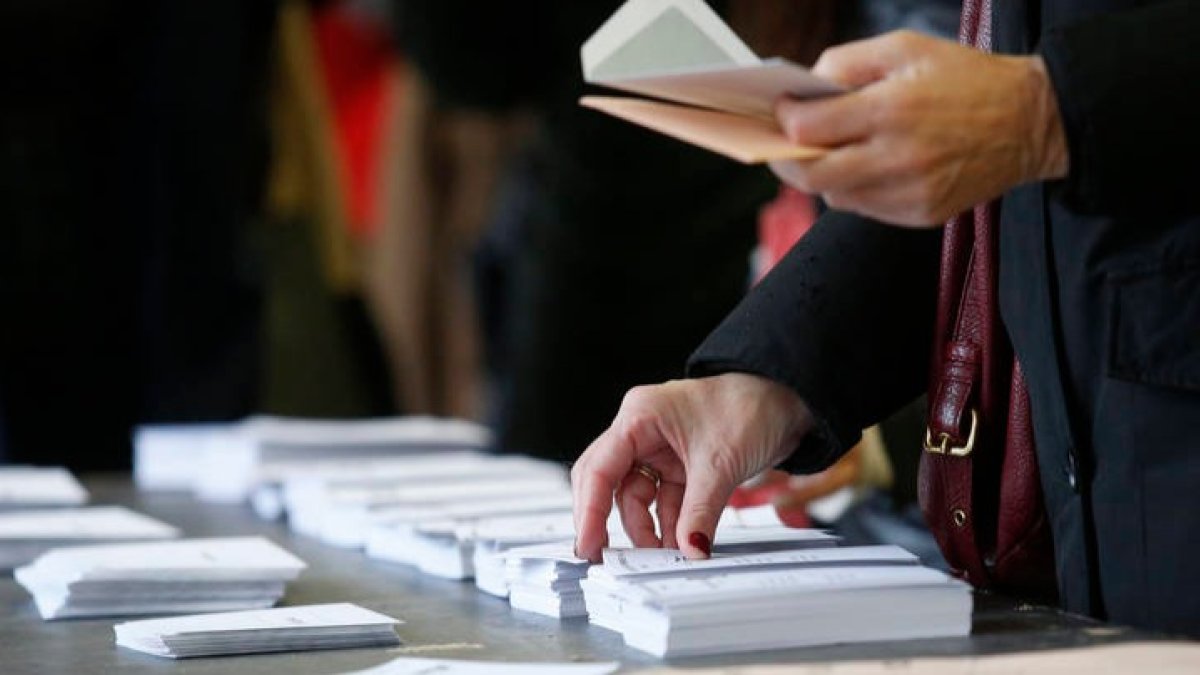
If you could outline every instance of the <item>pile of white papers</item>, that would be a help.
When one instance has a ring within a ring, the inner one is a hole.
[[[370,462],[344,462],[340,470],[312,471],[292,469],[281,477],[281,497],[291,528],[297,532],[324,539],[330,544],[349,547],[363,547],[368,527],[381,521],[371,516],[392,507],[435,506],[488,498],[498,498],[516,494],[532,485],[537,493],[547,488],[561,490],[567,485],[566,469],[558,464],[522,457],[456,452]]]
[[[457,529],[459,542],[472,542],[472,563],[476,586],[482,591],[495,596],[505,598],[510,595],[506,575],[507,561],[501,554],[514,548],[545,543],[571,541],[575,533],[573,515],[570,510],[539,514],[489,518],[462,525]]]
[[[558,497],[570,493],[565,471],[560,466],[542,463],[538,469],[509,470],[499,464],[492,475],[469,475],[451,478],[418,480],[380,480],[336,482],[299,497],[287,489],[288,523],[295,532],[319,538],[329,544],[354,548],[364,546],[372,527],[398,521],[412,521],[414,509],[419,509],[423,518],[442,518],[440,509],[462,506],[473,509],[472,504],[529,498]],[[532,512],[544,509],[502,510],[506,513]]]
[[[284,595],[286,583],[296,578],[306,565],[301,560],[267,540],[256,537],[70,547],[51,550],[31,564],[16,570],[15,579],[33,595],[41,616],[46,619],[228,611],[271,607]]]
[[[616,662],[586,663],[525,663],[474,661],[401,657],[372,668],[345,674],[348,675],[565,675],[610,675],[620,669],[621,664]]]
[[[506,560],[505,577],[510,604],[515,609],[558,618],[572,618],[586,616],[587,612],[580,584],[581,580],[586,577],[590,562],[575,555],[573,541],[566,541],[512,548],[499,555]]]
[[[499,554],[506,561],[505,576],[512,608],[562,618],[587,616],[589,612],[580,583],[588,574],[590,563],[574,555],[574,541],[567,541],[511,548]],[[827,548],[836,546],[839,538],[820,530],[791,528],[775,525],[746,527],[741,518],[759,517],[757,508],[752,515],[740,516],[734,513],[724,516],[717,530],[714,551],[715,555]],[[632,546],[615,519],[608,524],[610,545],[623,548]],[[661,552],[665,549],[648,549]]]
[[[230,437],[237,427],[237,423],[193,423],[189,424],[164,424],[142,425],[135,428],[133,435],[133,475],[135,484],[140,490],[153,491],[191,491],[196,483],[198,462],[202,460],[211,445],[219,445],[223,439]]]
[[[148,489],[175,489],[190,487],[204,500],[218,502],[240,502],[249,498],[262,480],[271,475],[274,466],[285,463],[388,457],[482,449],[491,444],[491,434],[485,427],[468,421],[424,417],[404,417],[358,420],[303,420],[261,416],[226,424],[141,426],[135,433],[135,473],[139,486]]]
[[[390,646],[400,644],[393,627],[401,621],[352,604],[340,603],[226,613],[208,614],[122,623],[115,626],[116,645],[157,656],[173,658],[327,649]]]
[[[417,482],[479,476],[521,465],[531,466],[535,460],[515,456],[499,457],[476,451],[460,451],[448,450],[435,453],[424,453],[395,456],[345,459],[296,460],[274,462],[260,469],[259,482],[250,498],[256,514],[271,521],[285,514],[290,505],[308,503],[333,484],[401,482]]]
[[[474,577],[474,525],[481,519],[502,515],[531,514],[559,517],[570,514],[572,496],[566,485],[557,485],[545,491],[524,496],[474,500],[437,507],[418,507],[408,512],[400,509],[390,511],[388,518],[372,527],[367,540],[366,552],[372,558],[416,566],[425,573],[449,579],[464,580]]]
[[[170,525],[122,507],[108,506],[13,512],[0,514],[0,569],[10,569],[28,563],[49,549],[64,546],[94,543],[121,542],[167,539],[177,537],[180,531]]]
[[[657,549],[605,550],[603,566],[593,566],[582,584],[590,622],[622,633],[627,645],[663,658],[854,642],[968,635],[972,603],[969,587],[936,570],[921,567],[913,555],[892,545],[776,552],[722,557],[719,553],[704,561],[687,561],[679,551]]]
[[[19,509],[54,507],[59,506],[78,506],[87,502],[88,493],[69,471],[60,467],[49,468],[22,466],[0,467],[0,511]]]

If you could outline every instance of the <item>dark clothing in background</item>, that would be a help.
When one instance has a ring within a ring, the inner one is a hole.
[[[1139,626],[1200,635],[1200,581],[1193,562],[1200,556],[1200,336],[1200,211],[1193,192],[1199,182],[1200,132],[1188,101],[1200,76],[1193,40],[1200,29],[1200,7],[1194,2],[1050,0],[994,3],[994,43],[999,52],[1043,54],[1058,94],[1070,150],[1070,179],[1016,188],[1003,199],[1000,231],[1000,310],[1029,383],[1042,484],[1053,529],[1061,597],[1067,609]],[[891,228],[844,214],[830,212],[692,356],[690,373],[702,375],[734,370],[756,372],[789,384],[805,398],[821,419],[820,433],[793,456],[792,469],[821,469],[857,441],[860,429],[879,420],[925,387],[934,308],[940,234]]]
[[[541,114],[537,137],[526,158],[521,240],[510,273],[503,342],[506,346],[497,425],[503,448],[572,461],[609,423],[626,389],[636,385],[680,376],[686,355],[739,299],[746,288],[757,210],[774,194],[774,180],[763,168],[749,168],[577,106],[583,92],[578,47],[622,3],[615,1],[492,3],[410,0],[399,2],[400,45],[431,82],[443,105],[505,110],[515,105],[531,106]]]
[[[0,416],[5,422],[0,444],[1,461],[63,464],[81,470],[129,466],[129,430],[135,422],[230,419],[251,412],[258,369],[259,289],[247,228],[259,209],[266,155],[264,99],[274,3],[221,0],[195,2],[50,3],[20,0],[5,2],[0,13],[0,220]]]

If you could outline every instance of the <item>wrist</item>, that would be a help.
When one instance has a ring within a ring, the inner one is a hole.
[[[1023,58],[1028,66],[1032,92],[1032,104],[1029,109],[1031,116],[1029,147],[1034,149],[1029,178],[1033,180],[1051,180],[1065,178],[1069,171],[1069,150],[1055,91],[1044,61],[1040,55]]]

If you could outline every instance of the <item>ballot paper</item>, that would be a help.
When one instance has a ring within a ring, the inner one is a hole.
[[[302,504],[289,502],[289,525],[295,532],[320,538],[327,543],[351,547],[363,546],[372,527],[399,519],[405,519],[411,508],[454,508],[460,504],[473,509],[473,503],[546,496],[559,497],[569,491],[564,472],[559,471],[552,474],[476,476],[459,480],[339,485],[331,487],[322,497]]]
[[[376,559],[415,566],[425,573],[450,579],[461,580],[474,578],[474,535],[471,525],[479,519],[508,514],[544,514],[569,515],[573,496],[564,484],[560,489],[529,495],[447,505],[439,513],[423,509],[418,517],[409,518],[401,512],[392,512],[392,517],[370,529],[366,549],[368,556]]]
[[[908,658],[895,657],[884,660],[824,662],[805,664],[767,664],[705,667],[665,668],[637,671],[642,675],[960,675],[1015,675],[1036,674],[1071,675],[1125,675],[1129,673],[1153,673],[1157,675],[1193,675],[1200,670],[1200,644],[1180,641],[1134,641],[1120,643],[1047,650],[1039,649],[1010,654],[951,656]]]
[[[271,475],[272,467],[280,463],[329,460],[347,460],[368,457],[389,457],[482,449],[491,444],[491,434],[485,427],[469,421],[426,417],[403,417],[357,420],[312,420],[269,417],[255,417],[232,425],[207,437],[195,471],[194,491],[202,500],[221,503],[236,503],[249,499],[259,484]]]
[[[459,541],[472,542],[472,564],[476,586],[483,592],[507,599],[509,591],[506,575],[506,560],[500,554],[513,548],[543,543],[571,541],[575,535],[573,512],[567,511],[483,519],[460,526],[457,533]]]
[[[237,427],[237,423],[183,423],[140,425],[134,429],[132,441],[133,445],[134,483],[140,491],[192,491],[198,475],[197,466],[208,450],[210,444],[219,444],[223,438],[231,436]]]
[[[340,603],[144,620],[117,624],[114,629],[118,646],[162,657],[174,658],[308,650],[392,646],[400,643],[394,629],[398,620],[352,604]]]
[[[805,564],[795,567],[769,568],[665,576],[633,581],[613,577],[582,580],[590,621],[621,633],[628,646],[661,657],[681,657],[852,642],[962,636],[970,633],[971,597],[969,587],[938,571],[912,564],[894,565],[880,564],[879,552],[871,564],[856,566],[839,557],[836,565]]]
[[[376,471],[365,473],[357,471],[358,462],[345,462],[346,468],[338,472],[289,474],[282,483],[283,500],[291,528],[298,533],[319,538],[332,545],[353,548],[364,546],[369,526],[383,521],[375,515],[392,507],[430,506],[503,498],[528,489],[530,494],[565,490],[567,483],[566,469],[559,464],[522,457],[500,457],[455,453],[444,458],[438,455],[392,461],[375,467]]]
[[[40,508],[63,506],[80,506],[88,501],[88,493],[69,471],[60,467],[0,466],[0,512],[19,509]]]
[[[574,519],[571,513],[563,512],[483,519],[460,526],[458,532],[459,541],[474,541],[472,561],[477,587],[484,592],[500,597],[508,597],[507,562],[501,554],[513,548],[557,542],[573,541],[575,536]],[[727,508],[722,512],[718,527],[723,542],[731,530],[756,527],[784,528],[774,506],[766,505],[741,509]],[[611,542],[627,541],[617,513],[613,512],[608,526]],[[794,530],[788,530],[787,536],[812,537],[811,533],[796,535]],[[837,541],[831,538],[824,542],[832,546]]]
[[[164,542],[84,546],[53,549],[14,573],[17,581],[31,593],[43,619],[227,611],[271,607],[283,596],[286,583],[296,578],[305,567],[304,562],[261,536],[183,540]]]
[[[52,510],[22,511],[0,514],[0,569],[10,569],[28,563],[49,549],[73,544],[169,539],[178,536],[179,532],[175,527],[123,507],[107,506],[102,507],[62,508]]]
[[[587,576],[591,563],[574,555],[574,544],[572,540],[515,547],[498,553],[505,561],[505,577],[511,606],[515,609],[560,618],[586,617],[589,611],[580,582]],[[792,550],[824,549],[836,546],[839,541],[837,537],[821,530],[787,528],[781,526],[741,527],[730,524],[732,520],[725,518],[725,524],[717,528],[713,551],[716,556]],[[631,544],[616,518],[608,523],[610,545],[619,548],[633,548]]]
[[[806,98],[835,95],[844,91],[840,86],[818,77],[803,67],[778,57],[761,61],[703,0],[628,0],[583,46],[580,54],[586,82],[675,103],[635,98],[584,96],[581,104],[747,163],[815,157],[825,154],[823,149],[796,145],[785,136],[774,121],[772,112],[775,101],[784,96]]]
[[[585,663],[522,663],[454,660],[401,657],[375,667],[349,673],[344,675],[610,675],[620,669],[621,664],[617,662]]]
[[[510,604],[515,609],[563,619],[583,617],[587,614],[580,582],[587,574],[590,562],[575,555],[573,541],[567,541],[511,548],[500,555],[507,561],[505,574]]]
[[[549,463],[518,456],[497,456],[475,451],[442,451],[436,453],[364,458],[282,461],[263,467],[251,501],[258,515],[270,521],[285,515],[290,504],[311,502],[332,484],[383,482],[401,483],[473,477],[518,471],[523,469],[548,471]]]

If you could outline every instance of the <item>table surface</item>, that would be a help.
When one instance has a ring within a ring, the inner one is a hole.
[[[619,660],[630,669],[660,662],[624,646],[618,634],[589,626],[585,620],[562,621],[510,609],[506,601],[478,592],[471,582],[453,582],[429,577],[409,568],[371,560],[358,551],[338,549],[290,532],[283,524],[260,521],[248,507],[204,504],[185,494],[135,492],[127,476],[85,476],[95,504],[121,503],[180,527],[186,536],[265,535],[307,561],[309,569],[289,587],[282,605],[349,601],[406,621],[398,630],[404,646],[390,649],[363,649],[170,661],[114,647],[113,619],[42,622],[27,594],[10,578],[0,579],[0,671],[7,675],[39,673],[297,673],[329,674],[370,667],[400,655],[510,661],[576,661]],[[978,596],[971,637],[837,646],[672,661],[670,665],[689,666],[984,654],[1107,643],[1145,637],[1135,631],[1110,627],[1043,607],[1028,606],[992,596]]]

